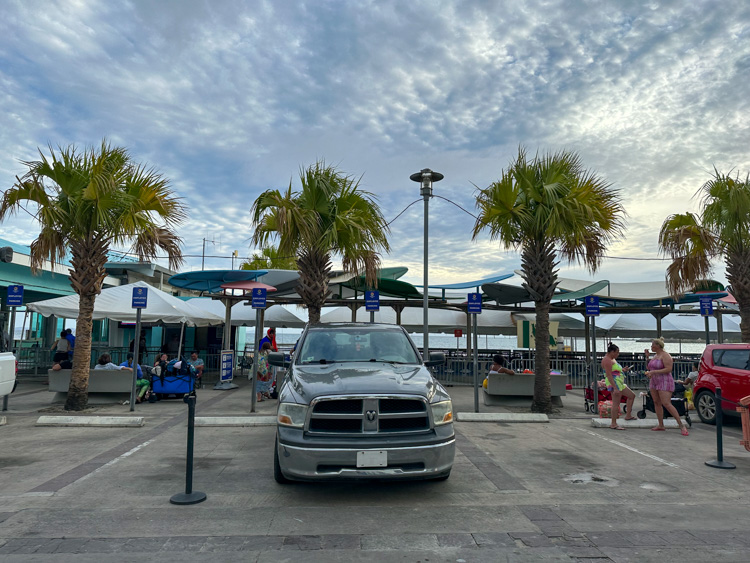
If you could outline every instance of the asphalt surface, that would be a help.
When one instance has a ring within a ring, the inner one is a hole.
[[[207,493],[207,501],[193,506],[174,506],[168,499],[185,488],[186,405],[178,400],[136,406],[135,414],[147,417],[145,426],[137,428],[35,427],[39,414],[64,414],[49,404],[52,394],[38,384],[22,384],[10,400],[6,426],[0,426],[0,559],[4,562],[39,561],[387,561],[452,561],[750,561],[750,454],[738,444],[742,429],[732,420],[725,430],[725,458],[738,466],[731,471],[708,468],[704,462],[717,456],[714,428],[699,423],[696,416],[689,438],[670,431],[592,429],[579,392],[564,399],[565,407],[546,424],[456,422],[457,455],[453,473],[446,482],[353,483],[277,485],[272,477],[273,427],[196,429],[194,489]],[[246,385],[235,391],[198,391],[198,416],[249,415],[250,391]],[[474,410],[471,388],[450,388],[458,412]],[[109,405],[84,414],[131,415],[127,405]],[[258,414],[274,414],[275,401],[259,403]],[[505,408],[480,406],[480,412],[502,412]]]

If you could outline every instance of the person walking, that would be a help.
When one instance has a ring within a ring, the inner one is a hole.
[[[616,430],[626,430],[617,423],[621,399],[624,395],[626,398],[626,412],[625,421],[637,419],[632,413],[632,409],[635,398],[635,394],[626,384],[624,380],[624,375],[630,368],[623,368],[617,361],[619,354],[619,347],[610,342],[608,346],[607,352],[600,363],[605,372],[605,377],[607,384],[607,389],[611,394],[611,421],[610,428]]]
[[[665,344],[663,338],[657,338],[652,341],[651,350],[644,350],[648,367],[645,374],[649,379],[649,389],[653,400],[658,421],[658,425],[651,431],[665,431],[663,419],[664,415],[663,411],[665,408],[677,422],[683,436],[688,436],[689,432],[671,401],[675,387],[675,383],[672,376],[673,358],[664,350]],[[650,352],[654,352],[654,357],[649,360]]]

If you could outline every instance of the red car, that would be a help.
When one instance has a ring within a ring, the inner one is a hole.
[[[707,346],[700,361],[699,375],[693,388],[693,401],[698,414],[703,423],[715,424],[716,418],[716,404],[715,391],[716,387],[721,387],[722,398],[738,403],[741,399],[750,395],[750,344],[719,344]],[[722,400],[722,409],[725,414],[738,415],[735,405]]]

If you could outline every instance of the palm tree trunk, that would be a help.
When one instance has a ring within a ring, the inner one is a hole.
[[[330,293],[328,287],[328,281],[331,268],[330,256],[315,249],[304,249],[297,260],[300,277],[297,291],[308,310],[309,324],[316,324],[320,322],[321,310]]]
[[[558,284],[556,268],[554,244],[542,241],[534,241],[524,247],[522,254],[522,270],[525,281],[524,287],[528,290],[534,300],[536,317],[536,332],[535,375],[534,396],[531,407],[531,412],[548,413],[552,412],[550,380],[549,317],[551,299]]]
[[[73,366],[70,384],[64,409],[71,411],[80,411],[86,409],[88,398],[88,387],[92,341],[93,317],[95,295],[80,296],[79,305],[79,311],[76,328],[76,345],[74,349]]]
[[[732,288],[732,292],[738,304],[741,322],[740,323],[742,343],[750,343],[750,251],[728,251],[726,258],[726,268],[727,278]]]
[[[100,293],[106,273],[105,266],[107,259],[108,242],[103,237],[93,234],[82,240],[75,240],[70,243],[72,256],[71,263],[73,268],[70,272],[71,285],[79,296],[79,311],[76,329],[76,346],[74,350],[72,377],[64,410],[80,411],[86,408],[88,399],[88,385],[92,342],[93,314],[96,296]]]

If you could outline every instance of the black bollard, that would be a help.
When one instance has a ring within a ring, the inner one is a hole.
[[[706,461],[705,464],[710,467],[725,469],[733,469],[737,467],[734,464],[724,461],[723,456],[723,422],[722,401],[721,388],[717,386],[715,390],[716,404],[716,431],[717,453],[717,460]]]
[[[187,505],[196,504],[206,500],[207,496],[204,492],[192,491],[193,463],[194,433],[195,410],[196,396],[194,390],[184,397],[184,402],[188,404],[189,411],[188,416],[187,448],[186,461],[186,484],[184,493],[177,493],[170,498],[170,503],[180,505]]]

